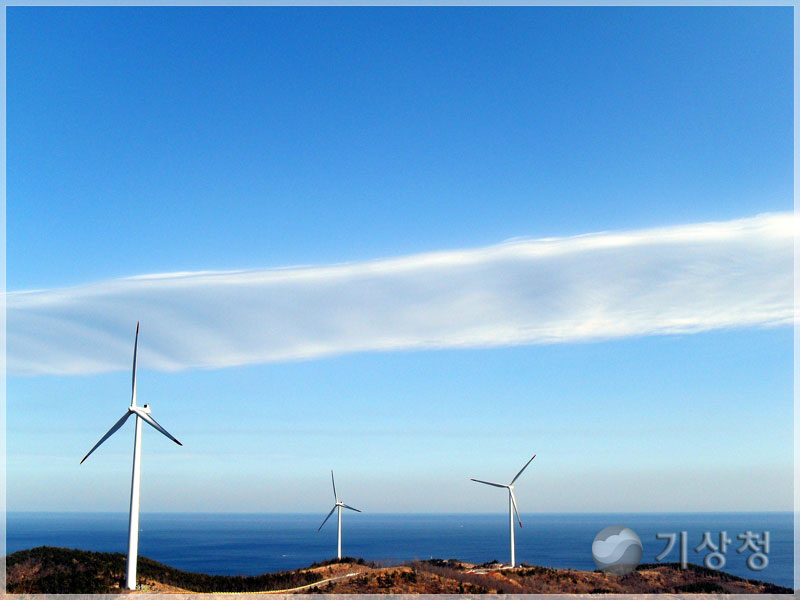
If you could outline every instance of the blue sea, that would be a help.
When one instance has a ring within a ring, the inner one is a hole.
[[[656,556],[664,550],[667,541],[655,538],[657,534],[688,532],[688,562],[701,564],[709,550],[695,551],[707,531],[716,545],[722,530],[732,539],[725,554],[726,564],[721,570],[744,577],[766,581],[789,587],[793,585],[793,521],[791,512],[759,513],[523,514],[523,529],[517,529],[516,561],[545,566],[595,570],[590,547],[597,532],[610,525],[623,525],[634,529],[643,543],[642,562],[656,562]],[[316,530],[326,514],[205,514],[142,513],[139,554],[180,569],[215,574],[256,574],[301,567],[336,556],[336,523],[333,517],[320,532]],[[414,559],[457,558],[470,562],[509,561],[508,514],[354,514],[343,514],[343,554],[391,564]],[[39,513],[11,512],[7,514],[7,553],[43,545],[123,553],[127,551],[127,513]],[[745,562],[752,551],[736,552],[743,542],[735,537],[747,531],[770,534],[768,565],[760,571],[751,570]],[[679,562],[679,540],[663,562]]]

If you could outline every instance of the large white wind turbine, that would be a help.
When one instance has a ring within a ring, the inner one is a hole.
[[[509,484],[500,484],[471,478],[472,481],[500,488],[507,488],[509,495],[509,512],[510,534],[510,566],[515,567],[515,541],[514,514],[516,513],[520,528],[522,525],[518,510],[514,493],[514,484],[536,455],[533,455],[531,459],[526,463]]]
[[[182,446],[180,442],[162,427],[150,416],[151,410],[148,404],[137,406],[136,401],[136,364],[139,328],[139,323],[137,322],[133,359],[132,376],[132,390],[131,403],[127,411],[82,459],[81,464],[106,440],[118,430],[132,414],[136,416],[131,490],[129,525],[129,538],[126,583],[128,589],[132,590],[136,589],[136,575],[138,544],[140,484],[141,472],[140,465],[141,459],[142,421],[146,422],[174,442]]]
[[[352,507],[340,501],[336,492],[333,470],[331,472],[332,483],[335,503],[332,509],[328,514],[318,529],[318,532],[323,527],[334,511],[338,509],[338,535],[337,558],[342,559],[342,524],[341,509],[344,508],[359,512],[363,512],[358,509]]]

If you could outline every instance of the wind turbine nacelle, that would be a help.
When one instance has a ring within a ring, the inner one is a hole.
[[[129,407],[129,411],[135,413],[140,412],[146,414],[151,414],[152,411],[148,404],[145,404],[142,406]]]

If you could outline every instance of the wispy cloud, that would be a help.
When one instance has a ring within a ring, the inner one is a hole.
[[[59,289],[8,292],[7,297],[8,370],[10,374],[82,374],[129,368],[134,322],[142,320],[141,361],[145,366],[166,370],[219,367],[318,357],[349,352],[557,343],[655,334],[688,333],[728,327],[771,326],[793,322],[792,276],[793,214],[781,213],[731,221],[615,233],[604,232],[563,238],[513,240],[491,247],[427,253],[398,258],[337,265],[242,271],[173,273],[139,276]]]

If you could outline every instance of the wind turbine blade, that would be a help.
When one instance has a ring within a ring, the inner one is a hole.
[[[334,477],[333,470],[331,470],[331,474],[333,490],[335,501],[338,502],[338,497],[336,491]]]
[[[522,527],[522,523],[521,520],[517,506],[515,496],[510,487],[509,491],[513,506],[520,527]]]
[[[335,504],[334,506],[330,512],[328,514],[318,529],[318,531],[321,530],[321,529],[336,509],[337,507]]]
[[[343,504],[343,507],[357,512],[363,512],[360,510],[345,504]]]
[[[170,439],[182,447],[182,443],[180,442],[173,436],[161,426],[149,415],[145,413],[141,412],[135,413],[157,430]]]
[[[490,482],[471,478],[471,480],[480,483],[496,487],[503,488],[508,488],[508,485]]]
[[[535,453],[532,457],[523,467],[512,480],[510,485],[513,485],[514,483],[519,477],[522,473],[532,461],[535,457]]]
[[[139,327],[139,322],[137,321],[133,359],[132,376],[132,388],[131,405],[136,407],[136,382],[137,360],[138,341]]]
[[[114,424],[110,430],[99,440],[83,458],[80,462],[81,465],[91,453],[96,449],[106,440],[118,430],[132,414],[131,412],[126,412],[126,414]]]

